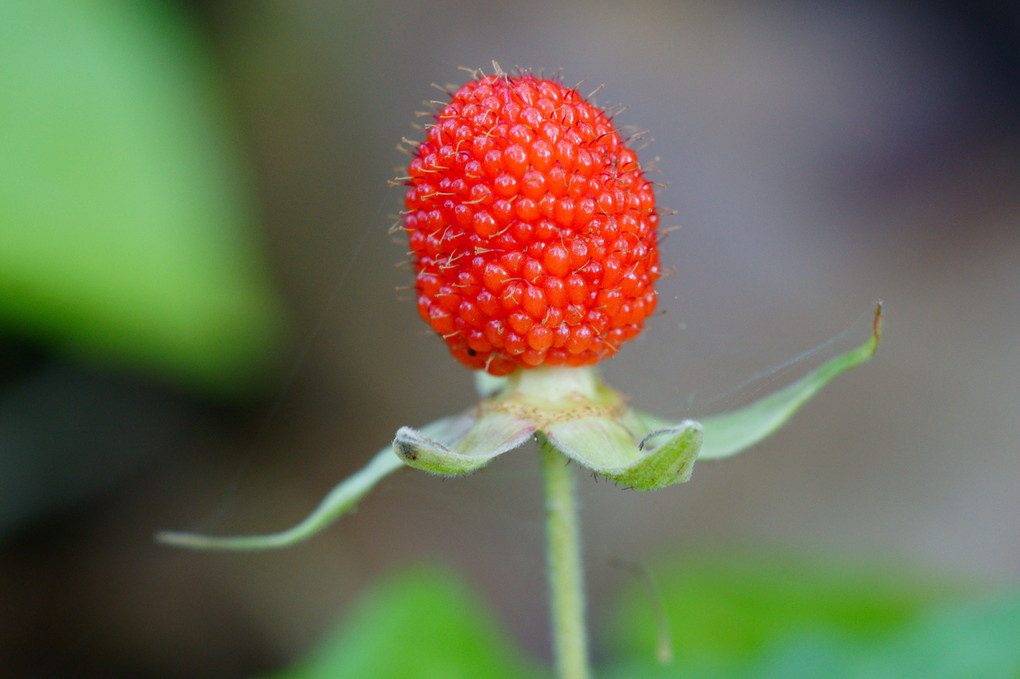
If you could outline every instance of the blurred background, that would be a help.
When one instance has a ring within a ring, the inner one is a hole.
[[[887,333],[875,361],[842,377],[763,446],[729,463],[699,465],[688,485],[644,495],[581,479],[593,621],[626,577],[614,560],[646,561],[666,552],[774,549],[899,566],[916,575],[996,585],[1020,580],[1020,79],[1020,13],[1010,3],[575,2],[143,2],[0,3],[0,674],[15,677],[245,677],[283,667],[313,643],[364,587],[389,570],[424,560],[451,564],[482,594],[528,652],[548,655],[540,485],[534,455],[523,450],[466,479],[444,481],[408,471],[391,478],[360,504],[359,511],[305,544],[277,553],[217,556],[157,547],[151,535],[164,527],[222,533],[274,531],[296,523],[339,480],[357,469],[403,425],[419,425],[473,404],[473,383],[414,311],[404,245],[387,234],[403,194],[386,183],[406,160],[395,148],[425,101],[443,97],[430,83],[463,83],[461,67],[541,69],[597,93],[599,105],[629,105],[617,122],[652,130],[641,160],[661,171],[660,206],[676,210],[660,258],[676,273],[660,282],[660,315],[604,369],[608,380],[645,410],[680,418],[734,408],[866,338],[874,299],[886,300]],[[785,364],[836,336],[821,352]]]

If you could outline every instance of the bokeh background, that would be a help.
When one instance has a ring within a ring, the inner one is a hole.
[[[280,553],[214,556],[157,547],[151,536],[162,527],[228,533],[278,530],[299,520],[335,482],[359,468],[402,424],[419,425],[472,404],[472,381],[416,317],[403,245],[387,234],[403,195],[387,183],[406,159],[395,148],[424,102],[444,96],[429,83],[462,83],[465,67],[539,68],[596,95],[600,105],[628,104],[618,121],[652,131],[640,158],[661,172],[660,205],[675,210],[661,260],[676,271],[660,287],[661,316],[604,368],[608,379],[646,410],[683,418],[734,407],[866,337],[874,299],[887,303],[886,337],[874,362],[841,378],[767,443],[731,463],[699,465],[688,485],[644,495],[581,479],[593,621],[628,576],[612,564],[620,559],[643,562],[670,551],[781,550],[898,566],[919,576],[1001,585],[1020,580],[1020,15],[1010,3],[832,2],[200,2],[66,2],[0,4],[0,566],[0,674],[18,677],[244,677],[283,667],[317,639],[365,586],[387,571],[422,560],[451,564],[484,596],[522,645],[540,658],[548,652],[538,468],[529,450],[505,457],[471,478],[445,481],[410,472],[389,479],[350,516],[308,543]]]

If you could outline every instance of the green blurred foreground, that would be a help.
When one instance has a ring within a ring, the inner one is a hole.
[[[210,68],[189,27],[167,5],[104,0],[0,3],[0,331],[69,353],[154,373],[194,387],[237,393],[264,376],[267,359],[279,338],[279,311],[256,247],[253,199],[239,162],[238,149],[223,115]]]
[[[608,679],[1013,679],[1020,675],[1020,592],[963,596],[957,588],[837,566],[799,563],[787,558],[732,556],[670,563],[652,570],[648,579],[638,577],[618,603],[608,625],[611,655],[596,675]],[[452,679],[483,677],[526,679],[551,676],[539,664],[523,656],[494,622],[491,614],[448,573],[424,567],[391,577],[365,596],[344,621],[309,658],[272,679],[326,679],[337,677],[424,679],[439,676]],[[662,637],[671,638],[673,661],[658,663],[657,648]],[[667,630],[660,629],[657,620],[668,620]]]

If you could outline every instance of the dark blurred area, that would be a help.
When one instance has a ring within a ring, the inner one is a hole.
[[[246,677],[284,667],[312,643],[368,582],[403,563],[435,559],[460,569],[529,651],[548,654],[538,470],[529,451],[507,456],[473,477],[444,481],[407,471],[385,482],[349,517],[307,543],[282,552],[245,555],[195,554],[157,546],[152,533],[164,528],[226,533],[270,532],[296,523],[339,480],[357,469],[403,425],[420,425],[473,403],[472,380],[417,318],[403,246],[386,233],[401,205],[401,190],[387,185],[405,159],[395,148],[424,101],[441,96],[429,83],[464,82],[459,66],[543,69],[595,90],[600,105],[629,104],[619,121],[651,130],[655,141],[640,157],[661,172],[660,205],[676,210],[660,258],[676,271],[660,285],[660,317],[604,368],[609,381],[644,409],[668,416],[696,416],[732,407],[802,372],[769,370],[839,334],[881,297],[887,306],[887,334],[874,362],[841,378],[764,446],[730,463],[699,465],[689,485],[643,495],[582,480],[593,621],[621,580],[614,558],[640,561],[670,550],[759,545],[905,565],[922,573],[998,584],[1020,579],[1020,189],[1020,12],[1011,3],[573,2],[330,3],[304,0],[290,3],[153,3],[134,40],[183,30],[226,150],[237,220],[203,204],[212,226],[180,226],[202,238],[226,223],[207,257],[180,256],[204,272],[222,258],[239,271],[182,291],[182,300],[217,299],[218,306],[193,309],[167,292],[166,310],[116,324],[109,305],[86,326],[76,286],[44,308],[0,314],[0,674],[11,677]],[[21,310],[28,281],[0,270],[0,304]],[[151,4],[90,0],[113,25]],[[21,175],[0,165],[0,204]],[[0,249],[13,222],[22,213],[0,207]],[[178,312],[195,346],[171,335]],[[157,311],[165,301],[144,296],[135,305]],[[120,344],[123,327],[148,340]],[[130,68],[150,65],[140,52]]]

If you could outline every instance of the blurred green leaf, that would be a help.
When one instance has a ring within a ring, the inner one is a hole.
[[[176,4],[103,0],[0,3],[0,325],[63,350],[156,369],[177,379],[214,388],[236,390],[258,375],[279,335],[279,310],[255,243],[253,199],[239,162],[237,142],[224,117],[209,63]]]
[[[628,677],[640,667],[640,677],[740,677],[783,639],[801,634],[842,643],[864,644],[875,642],[912,619],[925,604],[947,596],[951,588],[880,571],[863,571],[848,565],[822,565],[774,555],[728,555],[688,560],[656,569],[650,579],[656,593],[652,598],[647,582],[635,582],[628,587],[613,618],[609,633],[615,656],[626,661],[605,676]],[[656,610],[663,606],[672,640],[674,661],[664,668],[656,663],[656,648],[660,634]]]
[[[1020,677],[1020,590],[994,596],[984,595],[937,607],[884,639],[867,645],[855,644],[828,638],[793,639],[783,644],[753,669],[752,676],[761,679],[812,679],[819,677],[839,679],[1013,679]]]
[[[367,593],[338,629],[327,638],[310,658],[271,679],[334,679],[340,677],[363,679],[479,679],[532,679],[548,676],[521,656],[492,621],[491,616],[456,578],[434,569],[418,568],[390,578]]]
[[[660,600],[650,601],[648,583],[635,581],[622,596],[611,628],[615,639],[599,676],[603,679],[992,679],[1018,679],[1020,669],[1020,592],[964,597],[960,588],[885,570],[866,570],[776,556],[737,556],[731,555],[686,561],[657,569],[654,581]],[[390,578],[366,594],[345,620],[305,661],[267,679],[331,679],[335,676],[380,679],[542,678],[550,675],[517,652],[489,615],[455,577],[433,569],[418,568]],[[656,606],[661,604],[670,623],[675,660],[665,666],[656,662]]]

